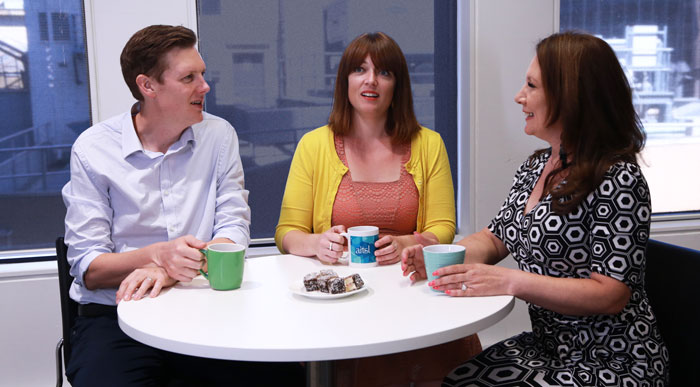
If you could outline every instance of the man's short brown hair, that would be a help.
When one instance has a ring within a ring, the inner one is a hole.
[[[153,77],[160,82],[167,65],[163,59],[168,52],[174,48],[186,48],[193,47],[197,41],[196,36],[192,30],[182,26],[152,25],[136,32],[128,41],[121,52],[120,61],[123,77],[133,96],[139,101],[143,101],[143,97],[136,83],[136,77],[141,74]]]

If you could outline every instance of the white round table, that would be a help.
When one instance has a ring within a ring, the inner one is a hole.
[[[241,289],[229,291],[211,290],[208,283],[201,275],[188,284],[181,283],[165,291],[158,297],[120,303],[118,307],[119,325],[127,335],[147,345],[170,351],[194,356],[233,360],[260,361],[321,361],[389,354],[431,346],[458,339],[485,329],[505,317],[513,309],[514,299],[510,296],[454,298],[432,291],[424,280],[412,285],[409,279],[402,276],[399,264],[384,267],[362,268],[323,265],[318,260],[288,255],[247,259]],[[301,289],[304,275],[322,269],[333,269],[341,276],[359,272],[369,290],[339,299],[314,299],[292,293],[292,288]]]

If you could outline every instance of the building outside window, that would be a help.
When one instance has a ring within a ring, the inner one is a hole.
[[[69,159],[71,146],[77,136],[90,125],[90,107],[84,37],[82,1],[78,0],[46,0],[42,1],[6,0],[0,3],[0,115],[3,119],[0,125],[0,251],[51,247],[57,235],[63,235],[65,210],[60,191],[69,178]]]
[[[657,1],[653,0],[627,0],[593,1],[560,0],[560,30],[581,30],[600,36],[614,49],[633,89],[634,103],[647,135],[647,142],[640,163],[650,187],[654,214],[700,212],[700,179],[696,176],[700,166],[700,44],[700,2],[696,0]]]

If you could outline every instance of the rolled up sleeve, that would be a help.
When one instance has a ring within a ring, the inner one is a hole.
[[[230,140],[222,144],[218,168],[216,195],[216,205],[213,238],[227,238],[238,244],[248,246],[250,242],[250,230],[251,212],[248,203],[249,192],[244,187],[244,174],[239,152],[238,139],[232,127]]]
[[[79,286],[84,286],[84,275],[92,261],[99,255],[113,251],[114,245],[111,239],[112,215],[112,209],[109,204],[109,198],[106,184],[97,176],[92,173],[78,145],[74,145],[70,161],[71,179],[63,188],[62,193],[67,212],[65,220],[65,241],[68,246],[68,261],[71,266],[70,272]]]

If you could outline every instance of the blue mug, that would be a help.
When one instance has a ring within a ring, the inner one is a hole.
[[[348,247],[349,255],[348,262],[350,266],[360,266],[364,267],[373,266],[377,266],[375,251],[375,243],[378,239],[379,228],[375,226],[357,226],[355,227],[351,227],[344,233],[339,234],[348,239]]]

